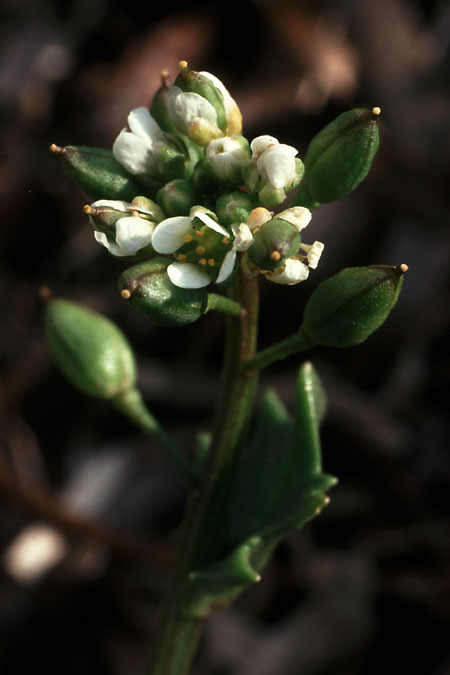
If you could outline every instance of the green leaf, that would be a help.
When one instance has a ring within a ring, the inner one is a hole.
[[[187,586],[184,610],[194,616],[203,616],[218,603],[222,604],[232,599],[248,585],[257,581],[274,548],[282,538],[317,515],[328,501],[325,493],[337,480],[333,477],[322,473],[319,434],[318,428],[326,408],[325,395],[318,376],[310,363],[306,363],[298,370],[295,415],[291,416],[275,392],[270,390],[264,395],[252,442],[242,453],[237,463],[229,492],[225,490],[229,475],[217,486],[216,499],[211,505],[204,531],[206,542],[215,557],[211,556],[211,562],[193,573]]]

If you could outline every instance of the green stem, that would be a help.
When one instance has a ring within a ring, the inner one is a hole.
[[[218,479],[234,459],[234,453],[246,432],[252,408],[257,379],[257,371],[247,371],[243,364],[255,353],[257,333],[258,305],[258,291],[257,280],[241,273],[230,293],[231,299],[240,303],[242,310],[239,316],[227,316],[227,330],[222,385],[214,425],[212,442],[198,489],[192,492],[187,506],[180,537],[178,558],[163,606],[149,673],[153,675],[187,675],[201,632],[202,620],[181,614],[180,603],[183,586],[190,573],[201,560],[205,544],[204,522]]]
[[[160,446],[164,449],[180,471],[187,480],[190,485],[197,482],[198,478],[193,468],[187,459],[166,433],[157,420],[146,407],[141,394],[137,389],[132,389],[117,397],[114,401],[116,408],[130,420],[145,432],[149,436],[157,441]]]
[[[214,310],[233,315],[238,316],[242,309],[240,303],[225,296],[213,293],[208,293],[208,302],[206,311]]]
[[[277,361],[299,352],[307,350],[315,345],[304,333],[300,327],[299,332],[268,348],[257,353],[246,362],[246,367],[251,370],[259,370]]]

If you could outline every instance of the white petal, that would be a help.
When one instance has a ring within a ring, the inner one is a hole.
[[[208,273],[201,268],[201,266],[193,263],[186,263],[174,262],[169,265],[167,269],[167,273],[171,282],[175,285],[182,288],[201,288],[209,285],[211,280]]]
[[[120,257],[124,255],[119,247],[114,243],[109,242],[109,241],[104,233],[98,231],[94,231],[94,236],[97,242],[106,248],[112,254],[116,256]]]
[[[228,116],[228,114],[232,108],[236,106],[236,104],[234,100],[222,82],[217,77],[210,73],[205,71],[200,71],[199,74],[209,79],[220,92],[222,94],[224,101],[224,106]]]
[[[219,271],[219,273],[215,283],[221,283],[226,280],[230,276],[233,271],[235,263],[236,257],[236,251],[231,249],[225,256]]]
[[[289,285],[294,285],[306,279],[309,274],[309,269],[305,264],[298,260],[290,257],[287,261],[281,274],[265,277],[275,283]]]
[[[308,264],[311,269],[316,269],[321,256],[324,249],[324,245],[321,241],[316,241],[311,245],[301,243],[301,247],[307,254]]]
[[[277,214],[276,218],[280,218],[286,221],[295,226],[299,233],[301,231],[310,223],[312,217],[312,213],[307,208],[299,206],[295,206],[287,209]]]
[[[257,137],[251,142],[250,147],[252,151],[252,155],[253,159],[259,157],[268,147],[273,145],[275,146],[279,145],[279,141],[275,138],[269,135],[263,135],[258,137]]]
[[[248,225],[244,223],[238,224],[232,224],[231,228],[235,237],[233,244],[233,250],[238,251],[245,251],[254,243],[254,238]]]
[[[177,216],[163,220],[158,224],[153,232],[152,243],[153,248],[159,253],[164,253],[166,254],[174,252],[183,245],[183,237],[192,230],[192,225],[189,217]]]
[[[155,141],[164,141],[165,139],[164,134],[146,107],[138,107],[131,111],[128,117],[128,124],[131,132],[139,138],[150,143],[150,147]]]
[[[229,232],[215,221],[203,211],[200,210],[192,209],[190,213],[191,220],[195,217],[202,221],[206,226],[215,231],[219,233],[224,235],[225,237],[229,238]]]
[[[142,139],[125,129],[123,129],[115,140],[112,149],[115,159],[133,175],[147,174],[155,175],[157,170],[156,163],[153,157],[150,140],[146,139]]]
[[[126,217],[118,220],[116,224],[116,242],[119,248],[123,251],[123,255],[135,255],[141,249],[151,243],[153,230],[155,226],[142,218],[136,217]]]
[[[90,206],[95,208],[102,207],[108,207],[112,209],[124,212],[129,212],[132,207],[131,207],[130,203],[124,201],[116,200],[101,199],[92,203]]]
[[[198,94],[191,92],[183,92],[179,87],[171,86],[166,100],[169,114],[173,121],[186,128],[190,123],[199,119],[205,119],[212,124],[217,125],[217,115],[215,110],[211,103]]]
[[[269,147],[257,161],[257,167],[262,175],[266,174],[271,185],[277,189],[284,189],[289,187],[292,183],[295,177],[295,156],[298,151],[291,146],[281,144],[277,146]]]

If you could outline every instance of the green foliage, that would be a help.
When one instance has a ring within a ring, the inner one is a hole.
[[[327,502],[325,493],[337,480],[322,472],[318,426],[325,412],[325,396],[318,377],[310,363],[306,363],[298,370],[295,413],[292,418],[274,391],[269,391],[264,395],[252,442],[241,453],[231,477],[225,476],[223,481],[227,487],[218,484],[215,500],[209,510],[204,534],[207,544],[205,557],[211,556],[210,563],[193,571],[183,589],[181,609],[186,615],[198,617],[206,615],[212,608],[228,602],[249,585],[257,581],[275,546],[289,533],[317,515]]]
[[[63,373],[72,384],[81,391],[87,394],[104,398],[114,398],[133,388],[136,381],[136,365],[132,350],[124,335],[114,323],[100,314],[79,304],[63,299],[48,300],[45,310],[44,323],[47,340],[52,356]]]

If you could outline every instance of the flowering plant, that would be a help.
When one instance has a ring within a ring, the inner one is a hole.
[[[52,354],[67,377],[83,392],[111,400],[118,409],[160,444],[193,489],[181,530],[177,561],[154,643],[151,671],[152,675],[187,674],[203,620],[217,607],[229,603],[248,586],[258,581],[273,549],[283,537],[318,514],[328,500],[326,493],[336,480],[322,471],[318,428],[325,412],[325,393],[311,363],[304,363],[297,372],[295,413],[291,416],[273,391],[264,395],[251,439],[249,430],[259,370],[278,360],[320,345],[346,347],[362,342],[383,323],[398,298],[406,266],[375,265],[345,269],[320,284],[309,297],[298,332],[264,350],[257,352],[258,286],[261,279],[290,287],[304,281],[318,265],[325,245],[319,241],[302,241],[315,207],[342,197],[358,186],[368,172],[377,149],[379,108],[352,110],[339,116],[313,139],[302,162],[296,149],[266,134],[248,141],[242,134],[242,118],[238,107],[220,80],[208,73],[191,71],[186,62],[180,62],[180,73],[172,86],[165,75],[149,109],[142,107],[130,111],[127,127],[118,134],[111,151],[82,147],[52,147],[66,169],[93,201],[85,207],[96,241],[115,257],[132,264],[120,273],[119,289],[123,299],[159,326],[178,327],[197,321],[210,310],[227,314],[226,354],[221,392],[211,438],[201,445],[196,462],[183,454],[146,406],[136,384],[136,362],[126,338],[108,319],[66,300],[49,300],[46,310],[46,329]]]

